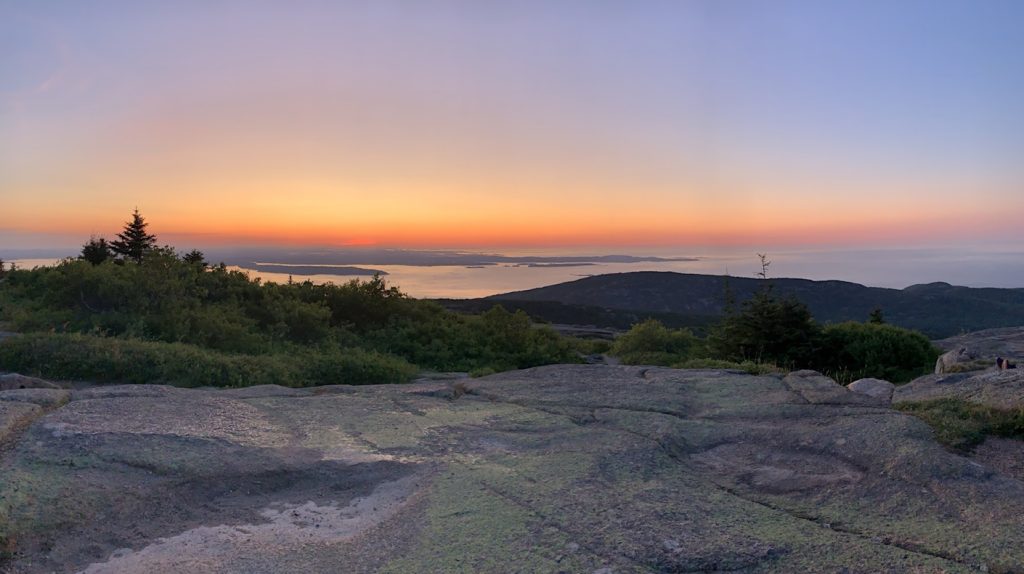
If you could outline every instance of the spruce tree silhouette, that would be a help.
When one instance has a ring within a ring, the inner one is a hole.
[[[196,249],[192,250],[181,257],[184,262],[201,266],[205,268],[208,264],[203,253]]]
[[[103,236],[98,238],[93,235],[87,243],[83,245],[79,259],[87,261],[97,266],[112,257],[110,246]]]
[[[118,238],[109,244],[112,251],[126,260],[130,260],[141,263],[146,253],[156,247],[156,237],[146,232],[147,224],[136,207],[132,215],[132,221],[126,223],[124,230],[118,234]]]

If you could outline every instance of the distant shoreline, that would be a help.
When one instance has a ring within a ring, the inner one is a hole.
[[[242,269],[255,272],[276,273],[303,276],[325,275],[348,276],[359,276],[388,275],[387,271],[359,267],[345,266],[314,266],[266,264],[238,265]]]

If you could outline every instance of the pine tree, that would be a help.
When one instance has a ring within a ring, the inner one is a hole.
[[[87,261],[94,265],[98,265],[112,258],[112,253],[109,245],[105,238],[92,236],[88,242],[83,245],[79,259]]]
[[[875,307],[871,312],[869,316],[869,323],[876,324],[883,324],[886,322],[885,320],[883,311],[881,307]]]
[[[192,264],[199,265],[205,268],[208,264],[203,253],[196,249],[194,249],[188,253],[182,256],[182,260],[187,263]]]
[[[141,263],[145,254],[156,246],[156,237],[146,232],[147,224],[136,207],[132,215],[132,221],[125,224],[124,231],[118,234],[118,239],[110,242],[110,247],[113,252],[125,259]]]

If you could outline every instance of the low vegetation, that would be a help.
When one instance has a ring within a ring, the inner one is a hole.
[[[222,353],[182,343],[170,343],[72,333],[33,333],[9,340],[0,346],[0,365],[19,372],[40,373],[52,378],[106,382],[173,384],[179,386],[241,386],[261,384],[278,384],[290,386],[308,386],[330,381],[354,384],[398,383],[408,380],[417,372],[412,365],[400,358],[357,348],[329,351],[322,349],[300,352],[259,355]]]
[[[251,384],[256,381],[295,385],[372,382],[376,379],[353,373],[385,373],[376,382],[390,382],[411,376],[416,369],[469,371],[488,368],[496,371],[577,360],[571,344],[546,327],[534,327],[525,313],[509,313],[498,306],[479,316],[458,315],[430,302],[410,299],[380,278],[343,284],[263,283],[242,272],[187,262],[165,249],[152,252],[140,263],[64,261],[53,267],[9,272],[0,291],[3,318],[13,330],[37,335],[4,343],[0,358],[1,366],[51,377],[134,381],[157,380],[197,384]],[[111,367],[98,368],[95,355],[107,357]],[[190,367],[167,366],[178,361],[195,363]],[[238,373],[230,376],[222,372],[230,364]]]
[[[116,242],[93,238],[84,246],[82,257],[31,270],[8,270],[0,286],[0,319],[12,330],[27,334],[0,343],[0,368],[60,379],[136,382],[164,382],[185,385],[240,385],[270,383],[298,386],[340,383],[382,383],[409,380],[418,370],[497,371],[579,360],[570,340],[545,327],[533,325],[525,312],[511,313],[498,306],[476,316],[453,313],[433,302],[411,299],[379,277],[366,281],[318,285],[311,282],[267,283],[221,265],[209,266],[197,250],[179,257],[172,247],[157,247],[137,212]]]
[[[1024,439],[1024,408],[1010,409],[998,409],[955,398],[945,398],[935,400],[916,402],[896,403],[896,408],[920,418],[934,429],[936,440],[954,449],[966,451],[979,444],[989,436]]]

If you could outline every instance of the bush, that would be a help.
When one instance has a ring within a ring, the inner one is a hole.
[[[887,324],[849,322],[825,327],[821,335],[821,342],[812,368],[827,373],[840,382],[849,382],[860,378],[869,377],[885,379],[895,383],[906,382],[931,371],[940,352],[923,334]]]
[[[575,337],[566,337],[567,340],[571,347],[578,353],[585,355],[605,354],[610,352],[614,342],[608,340],[602,339]]]
[[[334,352],[314,355],[304,362],[306,366],[300,370],[304,372],[307,384],[319,385],[330,384],[342,384],[355,385],[400,383],[407,382],[413,378],[417,371],[415,367],[402,359],[372,351],[366,351],[355,347]]]
[[[61,380],[148,384],[169,384],[183,386],[245,386],[263,384],[275,384],[295,387],[328,384],[406,383],[415,373],[415,368],[399,358],[356,349],[348,349],[316,354],[300,351],[292,353],[256,356],[220,353],[185,344],[154,342],[76,334],[58,334],[36,333],[9,338],[0,343],[0,369]]]
[[[649,319],[635,325],[627,332],[617,338],[611,348],[610,353],[625,364],[637,365],[642,364],[668,366],[688,359],[698,345],[698,340],[686,329],[669,330],[657,320]]]

